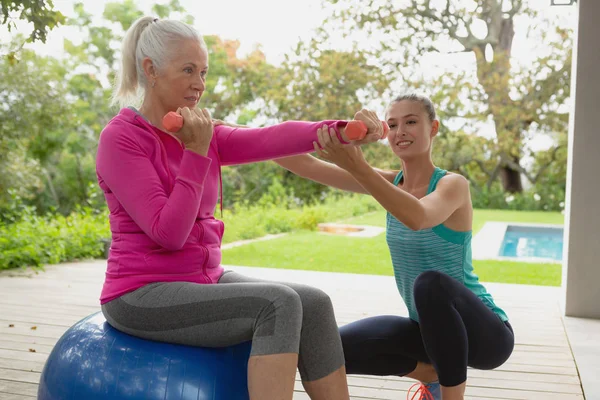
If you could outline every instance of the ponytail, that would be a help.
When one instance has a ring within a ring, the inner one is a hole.
[[[139,19],[132,25],[126,33],[122,46],[121,55],[121,67],[117,74],[117,78],[112,100],[111,105],[117,104],[122,107],[138,99],[139,95],[139,77],[138,68],[136,60],[136,55],[139,41],[143,32],[149,25],[153,23],[155,19],[147,16]]]

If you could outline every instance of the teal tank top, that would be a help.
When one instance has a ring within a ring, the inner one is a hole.
[[[441,224],[434,227],[417,231],[412,231],[388,212],[386,224],[386,238],[390,251],[396,283],[400,293],[408,309],[410,318],[418,323],[418,315],[415,308],[413,297],[413,287],[415,279],[423,272],[429,270],[435,270],[445,273],[463,284],[481,299],[483,303],[499,316],[502,321],[507,321],[508,317],[503,310],[496,306],[492,297],[481,283],[473,271],[471,243],[472,231],[461,232],[452,230]],[[439,180],[448,172],[437,167],[431,178],[427,192],[429,194],[434,191]],[[398,185],[403,176],[401,171],[394,180],[394,184]]]

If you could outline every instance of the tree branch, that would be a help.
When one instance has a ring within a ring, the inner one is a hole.
[[[485,166],[484,161],[475,158],[471,160],[471,161],[475,162],[484,173],[488,176],[488,180],[486,185],[488,189],[490,189],[493,183],[497,178],[501,167],[502,165],[502,161],[500,158],[492,171],[488,170]]]
[[[496,165],[488,182],[488,189],[490,189],[494,181],[496,181],[497,178],[499,174],[501,167],[501,161],[498,161]]]
[[[535,176],[535,180],[531,183],[536,183],[542,175],[556,160],[556,156],[559,149],[563,147],[562,145],[557,145],[552,151],[550,160],[546,164],[542,165]]]
[[[482,190],[480,186],[478,184],[468,173],[462,166],[457,166],[456,168],[458,172],[462,175],[469,181],[471,185],[469,185],[479,192],[483,191]]]
[[[502,162],[504,165],[509,167],[515,171],[516,171],[524,175],[531,183],[535,183],[534,179],[522,166],[515,162],[509,157],[505,154],[501,155]]]
[[[516,14],[520,12],[523,6],[523,1],[521,0],[513,0],[511,3],[512,6],[510,11],[507,12],[508,16],[511,18],[515,16]]]
[[[412,5],[413,11],[411,16],[408,16],[407,21],[410,21],[412,17],[419,15],[432,21],[440,23],[443,29],[447,31],[450,38],[456,40],[468,51],[483,41],[476,38],[472,33],[470,26],[472,22],[472,18],[464,16],[459,16],[450,10],[450,0],[447,0],[445,9],[441,11],[440,15],[436,14],[435,10],[430,7],[430,0],[428,0],[424,3],[422,8],[420,8],[417,0],[413,0]],[[458,31],[461,26],[461,21],[467,31],[467,36],[459,36]],[[435,32],[435,34],[439,34],[439,32]]]
[[[492,172],[487,169],[483,161],[478,159],[474,159],[471,161],[474,161],[485,174],[489,177],[491,177],[492,173]]]
[[[539,122],[540,114],[536,111],[540,106],[549,102],[550,98],[557,93],[557,87],[564,87],[565,83],[561,78],[563,76],[570,73],[572,62],[572,55],[570,53],[560,69],[553,69],[546,78],[541,80],[532,82],[531,88],[525,96],[521,99],[520,104],[521,109],[527,110],[532,106],[535,108],[528,113],[534,117],[530,120],[527,120],[525,126],[527,129],[532,122]],[[534,89],[539,86],[545,89],[540,91]],[[544,67],[550,67],[549,63],[545,63]],[[566,82],[567,86],[570,82]]]

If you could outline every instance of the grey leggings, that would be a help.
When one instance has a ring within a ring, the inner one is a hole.
[[[152,283],[102,305],[102,311],[108,322],[117,329],[134,336],[152,340],[202,347],[224,347],[252,340],[251,356],[290,353],[299,353],[298,369],[304,381],[312,381],[325,377],[344,365],[344,357],[339,332],[330,298],[322,290],[299,284],[269,282],[247,277],[227,270],[217,284],[209,285],[181,282]]]

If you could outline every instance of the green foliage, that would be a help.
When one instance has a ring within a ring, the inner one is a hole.
[[[17,195],[42,214],[54,209],[67,216],[79,205],[92,207],[97,209],[103,207],[103,201],[99,195],[95,171],[95,155],[99,133],[114,113],[109,104],[111,90],[106,86],[106,82],[112,82],[113,75],[105,73],[115,67],[117,48],[123,32],[141,13],[133,1],[118,3],[107,3],[104,15],[106,22],[121,25],[121,31],[105,24],[96,25],[92,24],[92,15],[85,11],[81,3],[74,5],[75,17],[68,21],[69,25],[80,28],[84,40],[79,46],[67,39],[64,44],[68,57],[64,59],[38,56],[29,50],[21,50],[18,64],[0,57],[0,102],[5,105],[0,111],[0,210],[11,208],[9,192]],[[167,4],[159,5],[156,11],[162,16],[172,12],[183,12],[182,7],[174,0]],[[19,43],[21,39],[16,36],[13,43]]]
[[[240,42],[206,35],[211,67],[201,105],[210,109],[214,117],[249,125],[267,119],[269,124],[286,119],[318,120],[350,117],[365,104],[373,105],[389,94],[390,84],[430,91],[443,124],[433,147],[434,158],[441,167],[464,174],[471,182],[474,204],[483,207],[560,210],[564,201],[566,166],[566,114],[563,105],[568,94],[571,32],[567,29],[540,24],[531,28],[548,46],[546,53],[526,69],[512,65],[508,75],[502,71],[507,62],[495,48],[493,61],[485,65],[473,49],[474,60],[481,72],[456,71],[421,83],[418,63],[410,64],[449,29],[444,24],[453,23],[446,18],[433,25],[430,17],[444,10],[418,15],[406,24],[397,24],[423,8],[425,3],[413,1],[404,13],[385,13],[396,6],[391,3],[345,7],[346,0],[339,0],[340,18],[360,19],[361,23],[335,25],[341,30],[348,26],[388,29],[385,42],[371,44],[384,46],[375,54],[356,45],[342,51],[330,49],[326,29],[307,41],[299,43],[280,66],[269,65],[260,46],[245,56],[239,56]],[[2,17],[9,9],[9,29],[12,17],[28,20],[37,14],[57,17],[56,21],[76,28],[82,41],[65,40],[66,58],[41,57],[28,50],[19,51],[19,60],[0,57],[0,130],[0,220],[12,221],[22,205],[31,206],[41,216],[53,211],[68,216],[79,206],[102,210],[106,207],[95,177],[95,155],[99,133],[116,111],[108,106],[123,32],[141,15],[151,13],[160,18],[192,19],[178,0],[144,4],[130,0],[106,3],[100,22],[80,2],[74,5],[74,17],[66,21],[53,11],[52,3],[40,1],[10,2],[2,0]],[[225,214],[240,207],[251,216],[254,207],[267,210],[269,203],[282,205],[267,214],[255,211],[266,224],[250,223],[239,232],[248,237],[267,232],[280,232],[301,227],[312,227],[323,218],[323,212],[317,208],[301,213],[299,206],[317,206],[341,195],[332,189],[298,177],[271,162],[223,168]],[[363,147],[366,158],[374,167],[398,170],[400,162],[384,144],[372,144]],[[506,196],[501,181],[503,169],[511,161],[532,187],[515,196]],[[482,123],[491,121],[508,137],[518,131],[519,138],[507,147],[500,146],[500,136],[490,139],[475,135]],[[551,136],[557,145],[546,151],[530,152],[526,142],[539,132]],[[489,94],[493,92],[504,93],[509,87],[515,94],[510,101],[497,103]],[[525,168],[508,156],[516,145],[519,157],[531,157],[533,161]],[[455,16],[462,18],[480,15],[482,9],[470,10],[456,9]],[[28,39],[16,36],[9,47],[18,48]],[[414,52],[413,41],[424,47]]]
[[[68,216],[64,216],[60,214],[37,215],[34,209],[27,207],[20,207],[18,215],[18,221],[11,223],[0,223],[0,270],[28,266],[42,267],[46,264],[52,264],[89,258],[101,258],[104,252],[104,245],[100,240],[108,236],[108,222],[106,213],[100,213],[87,208],[79,208]]]
[[[331,195],[336,196],[342,195],[336,190],[300,177],[280,167],[275,162],[263,162],[258,163],[224,167],[222,171],[223,176],[224,206],[229,207],[236,203],[246,201],[250,203],[257,202],[276,180],[288,191],[288,195],[298,204],[314,204]],[[400,161],[394,155],[388,146],[382,143],[372,143],[362,147],[365,157],[371,165],[379,168],[396,170],[400,170]]]
[[[216,36],[204,36],[208,49],[211,68],[207,78],[206,90],[201,101],[201,106],[211,110],[213,117],[224,119],[228,116],[236,113],[241,114],[237,122],[244,125],[252,119],[248,116],[257,115],[257,110],[247,107],[254,101],[260,98],[263,93],[268,89],[272,82],[276,73],[276,68],[266,62],[265,54],[257,47],[244,58],[240,58],[237,53],[241,43],[236,40],[224,40]]]
[[[26,205],[20,198],[15,195],[10,208],[1,210],[5,220],[0,221],[0,270],[26,266],[36,266],[92,258],[101,258],[104,254],[104,241],[110,237],[108,218],[106,207],[96,211],[88,207],[77,207],[67,217],[57,213],[38,215],[34,207]],[[225,210],[223,217],[226,226],[224,238],[224,243],[302,229],[316,229],[317,224],[326,220],[339,219],[362,214],[376,209],[376,202],[368,196],[345,197],[340,199],[330,198],[317,205],[307,206],[297,206],[290,202],[283,187],[276,181],[260,201],[255,205],[243,204],[236,205],[230,210]]]
[[[564,189],[557,186],[543,187],[543,186],[520,193],[509,194],[503,191],[499,184],[495,184],[489,190],[486,186],[479,190],[472,190],[472,201],[475,208],[488,209],[501,209],[531,211],[563,211],[565,205],[564,201],[565,197]]]
[[[0,58],[0,101],[7,106],[0,110],[0,209],[6,208],[11,190],[31,204],[42,214],[53,209],[67,215],[78,205],[92,205],[88,201],[94,188],[90,185],[96,182],[95,169],[95,156],[98,134],[108,119],[108,97],[91,74],[70,72],[75,67],[66,62],[50,57],[41,57],[28,50],[22,50],[20,63],[14,64]]]
[[[59,12],[55,10],[51,0],[23,0],[19,1],[7,0],[0,0],[0,25],[6,25],[10,33],[16,28],[15,20],[27,21],[33,25],[33,29],[27,40],[29,42],[39,41],[46,42],[49,31],[58,25],[65,23],[65,17]],[[15,54],[11,53],[9,57],[9,61],[15,61]]]
[[[328,49],[316,38],[306,43],[301,41],[293,54],[287,56],[275,81],[265,95],[265,100],[271,107],[273,117],[284,120],[310,120],[315,121],[331,119],[352,119],[355,113],[361,109],[364,103],[380,97],[389,85],[389,80],[379,67],[368,62],[367,55],[356,49],[352,51],[339,51]]]
[[[364,2],[359,5],[352,0],[326,0],[333,12],[327,26],[332,31],[343,31],[349,38],[360,37],[365,44],[361,50],[375,58],[396,85],[408,90],[415,89],[431,94],[443,117],[442,123],[467,125],[465,132],[476,135],[484,122],[493,123],[495,138],[486,144],[488,152],[480,152],[481,143],[463,139],[464,144],[473,146],[470,152],[461,152],[452,162],[457,163],[460,158],[469,157],[475,162],[466,170],[485,175],[488,187],[499,180],[506,192],[522,192],[527,187],[522,182],[523,176],[535,185],[539,176],[536,170],[529,169],[524,159],[539,156],[527,145],[531,138],[539,134],[551,135],[556,139],[566,135],[568,114],[566,105],[569,94],[573,31],[563,22],[545,18],[527,5],[536,3],[519,0],[482,0],[475,2],[409,0],[405,2]],[[465,70],[446,70],[433,80],[420,72],[432,58],[452,61],[450,54],[459,53],[471,54],[473,65]],[[512,56],[512,47],[517,25],[526,32],[528,41],[536,42],[538,58],[526,65],[517,65]],[[476,34],[483,26],[486,32],[485,37]],[[558,164],[560,159],[546,159],[547,163]]]
[[[232,94],[239,92],[238,87],[251,89],[245,99],[258,99],[239,112],[237,122],[241,124],[249,123],[255,115],[271,117],[272,121],[293,120],[304,120],[315,121],[333,119],[352,119],[355,113],[363,107],[363,103],[379,98],[385,90],[389,82],[379,67],[368,62],[367,57],[360,51],[336,51],[327,48],[316,39],[306,42],[300,42],[293,53],[288,55],[279,69],[266,64],[262,53],[255,51],[244,62],[231,58],[225,65],[232,63],[246,67],[245,71],[232,71],[235,84],[230,84],[226,79],[219,82],[232,86],[214,95],[209,88],[207,99],[218,98],[220,110]],[[311,204],[319,201],[333,191],[329,188],[299,177],[271,163],[261,163],[224,168],[224,200],[227,205],[240,200],[256,201],[271,183],[272,176],[278,178],[286,188],[293,188],[293,195],[301,204]],[[369,147],[368,160],[374,160],[376,166],[388,165],[386,160],[394,160],[393,156],[385,146],[374,144]],[[211,64],[224,65],[218,59],[226,59],[216,51],[211,57]],[[234,53],[240,43],[229,43],[229,53]],[[386,157],[377,157],[387,150]],[[218,41],[213,48],[217,49]]]
[[[242,203],[235,205],[232,210],[224,210],[223,217],[225,224],[224,243],[258,237],[268,234],[274,234],[299,230],[314,230],[320,222],[337,220],[367,213],[378,208],[376,201],[369,196],[359,195],[352,195],[338,198],[331,196],[320,202],[312,205],[294,206],[293,199],[282,199],[270,204],[264,198],[256,204]],[[273,195],[265,195],[270,198]]]
[[[0,208],[5,207],[10,198],[9,194],[13,192],[21,197],[34,200],[43,189],[49,178],[49,172],[46,167],[50,159],[50,155],[61,147],[62,143],[61,133],[72,128],[71,122],[64,116],[69,114],[69,109],[64,99],[67,95],[67,91],[61,78],[65,72],[57,60],[38,56],[28,50],[22,50],[21,61],[15,64],[4,58],[0,58],[0,103],[5,106],[0,108]]]

